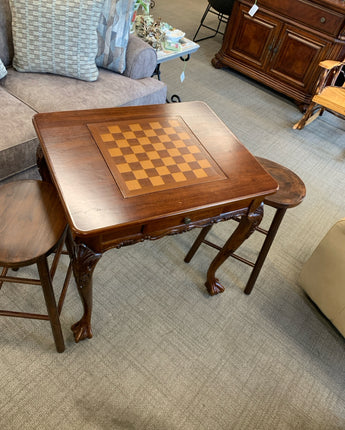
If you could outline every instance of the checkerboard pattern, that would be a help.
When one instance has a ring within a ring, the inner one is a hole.
[[[124,197],[128,197],[219,179],[224,179],[224,175],[220,169],[181,118],[177,117],[143,119],[98,124],[89,124],[88,126],[116,181]]]

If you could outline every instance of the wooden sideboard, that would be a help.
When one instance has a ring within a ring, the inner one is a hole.
[[[345,0],[257,0],[258,11],[251,17],[248,13],[255,1],[238,0],[235,4],[226,29],[221,49],[212,60],[213,66],[217,68],[228,66],[244,74],[293,99],[303,108],[310,103],[321,70],[318,65],[320,61],[325,59],[342,60],[345,56]]]

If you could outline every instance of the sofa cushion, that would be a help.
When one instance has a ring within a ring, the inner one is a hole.
[[[3,84],[6,89],[25,103],[37,112],[44,112],[64,110],[70,110],[102,108],[126,105],[152,104],[157,103],[164,103],[166,95],[166,84],[153,78],[147,78],[136,80],[131,79],[119,74],[104,69],[100,69],[98,82],[86,82],[65,77],[45,74],[25,73],[20,73],[10,68]]]
[[[121,73],[125,70],[126,64],[126,50],[128,42],[133,6],[133,0],[105,0],[103,9],[97,31],[98,35],[98,51],[96,59],[96,65]]]
[[[88,81],[95,81],[98,76],[98,69],[95,63],[95,57],[97,53],[97,35],[96,31],[104,2],[104,0],[71,0],[67,2],[63,0],[10,0],[12,15],[12,26],[14,46],[14,54],[13,65],[18,71],[27,72],[39,72],[50,73],[72,77]]]
[[[3,109],[0,116],[0,150],[1,154],[0,161],[0,180],[26,169],[31,166],[35,165],[35,150],[38,144],[38,140],[32,125],[32,118],[35,112],[17,99],[0,86],[0,98]]]

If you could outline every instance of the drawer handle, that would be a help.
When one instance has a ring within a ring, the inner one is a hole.
[[[190,224],[192,221],[190,218],[186,217],[183,219],[183,222],[186,224]]]
[[[326,22],[326,18],[325,17],[321,17],[320,20],[321,23],[325,23]]]

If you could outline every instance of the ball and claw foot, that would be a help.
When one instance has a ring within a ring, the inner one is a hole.
[[[91,328],[90,324],[89,324],[82,319],[81,320],[71,326],[71,329],[74,335],[75,341],[77,343],[81,340],[87,339],[91,339],[93,337]]]
[[[218,278],[215,278],[214,282],[210,283],[208,280],[205,284],[205,285],[209,294],[213,296],[218,294],[224,292],[225,288],[220,283]]]

